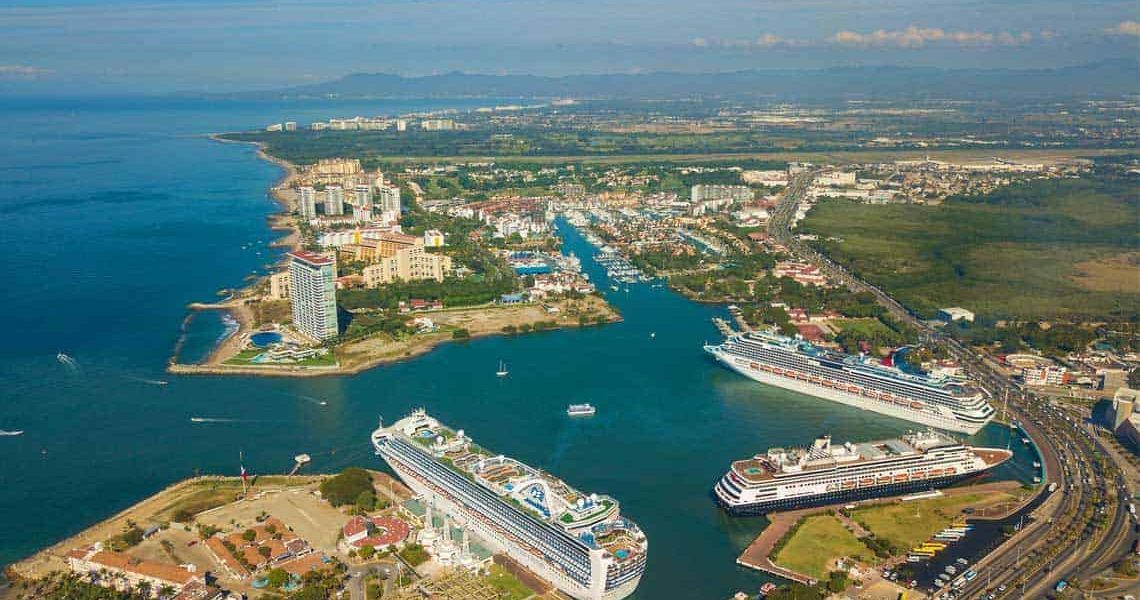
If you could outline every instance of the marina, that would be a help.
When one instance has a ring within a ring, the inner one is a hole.
[[[768,524],[766,519],[727,519],[709,499],[708,490],[730,462],[769,446],[804,444],[803,432],[818,433],[821,422],[836,439],[882,439],[916,428],[909,422],[751,382],[706,359],[700,345],[717,337],[711,317],[732,318],[721,308],[693,303],[657,284],[628,283],[629,292],[614,293],[594,248],[565,221],[556,226],[583,269],[624,316],[623,323],[533,335],[490,337],[441,346],[431,353],[349,376],[305,380],[164,376],[165,358],[176,339],[188,299],[211,299],[220,285],[232,287],[265,262],[240,252],[240,245],[268,238],[264,218],[277,210],[264,191],[280,173],[246,146],[214,144],[196,133],[240,128],[272,116],[328,112],[324,105],[235,104],[224,107],[155,104],[142,107],[100,106],[98,110],[78,109],[69,124],[86,139],[77,153],[74,138],[53,139],[40,150],[5,153],[31,168],[50,169],[63,151],[82,157],[77,174],[93,186],[81,194],[64,182],[35,193],[54,200],[44,205],[43,222],[68,217],[77,206],[101,197],[108,217],[81,230],[61,229],[58,243],[86,249],[44,267],[37,257],[15,257],[17,284],[33,293],[8,297],[17,326],[30,333],[28,344],[6,354],[2,367],[10,398],[0,414],[4,422],[27,433],[5,439],[0,477],[22,484],[0,489],[0,529],[6,533],[0,563],[11,562],[106,517],[197,471],[236,475],[234,435],[257,440],[245,447],[246,467],[253,473],[280,472],[302,450],[311,457],[310,472],[333,472],[351,465],[380,465],[365,441],[375,427],[375,415],[401,415],[422,404],[442,420],[478,431],[478,441],[587,490],[599,490],[618,498],[656,548],[685,548],[685,553],[654,551],[633,599],[683,600],[696,588],[724,598],[739,590],[755,590],[773,578],[735,564],[741,549]],[[188,325],[184,356],[204,356],[226,328],[218,315],[205,312]],[[993,470],[996,479],[1017,478],[1033,459],[1030,449],[1014,441],[1014,458]],[[100,273],[65,287],[69,295],[79,288],[91,303],[82,311],[51,282],[74,281],[74,273]],[[564,410],[585,398],[602,408],[594,418],[569,419]],[[40,219],[27,217],[33,227],[13,227],[14,241],[35,248]],[[991,424],[969,439],[972,445],[1005,446]],[[169,385],[124,384],[122,377],[95,375],[127,372]],[[43,136],[20,125],[10,138],[37,144]],[[77,375],[55,357],[62,350],[84,368]],[[130,256],[123,269],[102,273],[96,267]],[[388,100],[362,104],[359,110],[396,110]],[[200,257],[202,239],[218,243],[208,261]],[[154,439],[156,429],[179,443],[175,451]],[[233,419],[228,425],[192,422],[189,417]],[[510,368],[508,378],[493,377],[500,359]],[[157,229],[165,236],[158,249],[147,235]],[[136,298],[145,293],[150,309],[137,311]],[[147,456],[147,468],[139,470],[136,456]],[[29,506],[28,496],[47,499]],[[328,400],[324,406],[300,396]]]

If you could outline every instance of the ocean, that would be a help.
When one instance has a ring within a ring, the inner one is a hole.
[[[299,452],[312,455],[312,470],[333,472],[350,465],[383,468],[368,446],[368,435],[382,416],[389,422],[420,406],[489,447],[551,471],[579,489],[611,494],[650,537],[650,559],[636,598],[724,598],[739,590],[754,591],[766,578],[734,565],[735,557],[767,523],[763,518],[729,519],[712,502],[708,491],[732,461],[776,445],[804,445],[820,433],[852,441],[897,435],[915,427],[909,423],[757,385],[714,364],[700,346],[719,337],[709,320],[723,310],[691,302],[665,289],[639,285],[611,293],[586,241],[567,229],[566,244],[626,319],[621,324],[446,344],[427,355],[353,376],[298,380],[240,377],[172,377],[162,370],[182,332],[188,302],[216,300],[219,290],[241,286],[250,273],[261,273],[280,256],[264,218],[278,209],[266,193],[281,171],[256,157],[253,147],[209,141],[208,133],[262,127],[271,122],[486,105],[496,101],[254,102],[156,98],[0,100],[7,128],[0,140],[0,218],[3,222],[5,291],[0,301],[5,333],[0,344],[0,429],[26,431],[25,435],[0,438],[0,565],[13,561],[101,520],[177,480],[199,473],[238,474],[240,452],[253,474],[285,473]],[[196,317],[186,333],[183,357],[203,356],[226,330],[218,314]],[[994,473],[998,478],[1032,478],[1029,450],[1015,443],[1016,459]],[[566,404],[589,401],[599,408],[596,418],[571,420],[564,415]],[[1004,446],[1009,432],[991,425],[974,441]],[[495,377],[499,359],[508,363],[510,378]]]

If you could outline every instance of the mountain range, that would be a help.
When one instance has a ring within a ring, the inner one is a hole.
[[[1117,59],[1083,65],[1048,69],[947,69],[923,67],[883,66],[840,67],[816,70],[752,70],[717,73],[658,72],[641,74],[608,74],[560,76],[467,74],[458,72],[418,77],[379,73],[353,74],[321,83],[277,90],[234,94],[243,97],[300,98],[333,97],[349,99],[382,98],[482,97],[491,98],[580,98],[621,100],[698,98],[709,99],[741,99],[770,97],[784,100],[948,98],[977,99],[1009,99],[1111,97],[1140,93],[1140,62],[1135,59]]]

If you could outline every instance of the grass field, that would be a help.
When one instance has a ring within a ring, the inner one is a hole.
[[[806,517],[784,546],[773,559],[777,565],[819,579],[825,579],[834,561],[844,557],[851,557],[865,564],[873,564],[875,560],[874,554],[848,530],[838,518],[829,514]]]
[[[898,547],[911,548],[927,540],[935,533],[945,528],[962,516],[962,509],[969,507],[978,509],[1003,503],[1015,499],[1008,492],[990,491],[946,496],[933,499],[904,503],[892,503],[851,510],[851,517],[878,537],[889,541]]]
[[[825,201],[809,213],[802,230],[837,239],[820,243],[831,256],[920,312],[931,313],[938,307],[959,305],[989,317],[1038,318],[1120,316],[1120,310],[1134,314],[1140,301],[1140,287],[1127,269],[1095,269],[1096,279],[1081,279],[1101,263],[1140,248],[1140,196],[1131,182],[1086,178],[1078,180],[1036,181],[975,198],[952,199],[939,206],[898,205],[870,206],[844,201]],[[1105,274],[1121,277],[1119,281],[1106,281]]]
[[[491,564],[490,571],[487,580],[490,585],[500,592],[501,597],[505,600],[522,600],[535,594],[516,577],[497,564]]]

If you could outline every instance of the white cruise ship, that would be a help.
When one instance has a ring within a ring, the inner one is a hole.
[[[929,430],[924,432],[911,433],[895,439],[853,444],[832,445],[829,437],[820,437],[807,449],[774,448],[748,459],[736,461],[713,488],[718,503],[732,515],[756,515],[778,510],[784,510],[935,489],[981,473],[1009,459],[1013,455],[1009,450],[965,446],[944,434]]]
[[[584,494],[553,476],[508,457],[494,454],[474,444],[462,430],[449,429],[420,409],[388,427],[381,427],[371,434],[374,449],[412,490],[484,539],[495,552],[503,552],[574,599],[617,600],[634,592],[645,568],[648,539],[634,523],[621,516],[618,501],[606,495]]]
[[[763,332],[734,333],[721,345],[706,345],[705,349],[726,366],[756,381],[949,431],[974,434],[993,418],[995,412],[979,389],[948,377],[905,373],[896,367],[883,365],[867,357],[842,354],[815,346],[805,341]]]

